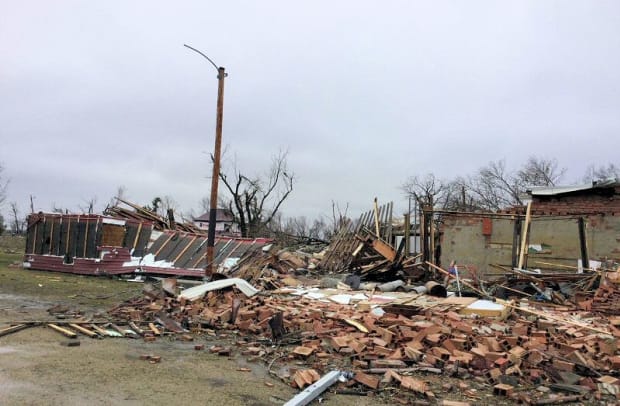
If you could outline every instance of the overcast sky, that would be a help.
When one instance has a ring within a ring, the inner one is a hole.
[[[76,210],[94,196],[100,211],[123,184],[130,200],[144,205],[157,196],[172,196],[182,211],[198,210],[200,199],[209,194],[210,153],[213,147],[217,86],[216,71],[205,59],[183,47],[184,42],[201,50],[229,72],[225,90],[223,138],[228,166],[234,160],[247,175],[266,171],[273,153],[288,148],[290,170],[298,176],[295,190],[283,208],[284,215],[313,217],[330,212],[331,200],[350,205],[351,215],[370,209],[375,195],[381,203],[392,200],[400,214],[407,204],[398,187],[409,175],[432,173],[445,178],[471,173],[491,160],[505,159],[510,167],[518,166],[532,154],[555,159],[568,170],[566,181],[580,179],[589,164],[620,163],[620,2],[614,1],[315,1],[14,1],[0,0],[0,160],[10,181],[7,203],[15,200],[25,211],[33,194],[36,210],[49,211],[54,206]]]

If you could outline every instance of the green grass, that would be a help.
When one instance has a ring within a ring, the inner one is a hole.
[[[11,236],[6,234],[0,236],[0,252],[10,253],[17,254],[23,254],[25,250],[25,236]]]
[[[114,278],[75,275],[57,272],[47,272],[23,269],[21,265],[23,260],[25,243],[23,238],[19,237],[1,236],[0,241],[0,293],[22,296],[28,296],[69,305],[83,305],[107,308],[140,294],[143,284],[128,282]]]
[[[2,235],[0,238],[0,269],[6,268],[12,264],[21,264],[25,250],[25,238],[20,236],[19,237],[15,237],[7,235]]]
[[[0,269],[7,268],[8,268],[9,265],[14,264],[21,264],[21,263],[23,259],[23,253],[9,253],[5,252],[2,250],[0,250]]]

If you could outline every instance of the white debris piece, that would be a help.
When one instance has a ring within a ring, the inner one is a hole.
[[[154,256],[151,252],[143,257],[132,257],[132,260],[123,263],[123,267],[130,267],[149,266],[163,268],[173,268],[175,263],[163,260],[156,261]]]
[[[202,298],[207,292],[221,289],[235,285],[239,290],[249,297],[253,296],[259,292],[259,291],[246,281],[239,278],[232,278],[230,279],[226,279],[209,282],[184,290],[178,297],[179,299],[183,298],[192,301]]]

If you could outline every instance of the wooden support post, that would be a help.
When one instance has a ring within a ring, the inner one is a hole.
[[[404,228],[405,249],[405,256],[409,256],[410,254],[410,236],[411,232],[410,225],[411,227],[410,217],[410,213],[408,213],[404,215],[405,229]]]
[[[532,202],[530,201],[527,205],[525,221],[524,222],[521,235],[521,245],[520,252],[519,256],[518,269],[522,269],[525,261],[526,253],[528,248],[527,244],[528,238],[528,234],[531,217],[531,208]]]
[[[34,228],[33,237],[31,251],[30,253],[35,254],[37,254],[36,249],[36,243],[38,235],[38,229],[39,223],[38,221],[34,224]]]
[[[429,251],[430,260],[433,264],[438,265],[436,259],[435,233],[434,218],[434,214],[432,210],[432,205],[431,207],[431,211],[429,217],[430,237],[429,235],[430,245],[430,253]]]
[[[388,204],[386,222],[386,227],[387,229],[386,234],[387,234],[384,239],[387,243],[393,246],[395,246],[395,241],[393,241],[393,220],[392,222],[393,216],[393,202],[389,202]]]
[[[52,249],[54,241],[53,235],[55,222],[55,219],[53,219],[51,223],[51,225],[49,237],[50,242],[49,245],[49,251],[46,253],[50,254],[53,254]]]
[[[69,246],[70,238],[71,226],[71,222],[69,219],[67,222],[66,238],[65,243],[65,250],[64,254],[65,256],[69,254]]]
[[[422,206],[422,212],[420,218],[420,250],[422,254],[422,261],[425,262],[429,260],[429,254],[428,238],[427,225],[426,206]]]
[[[143,224],[141,221],[138,226],[138,227],[135,238],[134,239],[133,244],[131,248],[134,251],[138,242],[141,231]]]
[[[581,254],[581,258],[582,266],[584,270],[589,269],[589,259],[587,243],[586,226],[583,216],[578,219],[579,235],[580,248]]]
[[[89,224],[89,220],[87,217],[85,225],[84,244],[83,253],[82,257],[86,259],[86,255],[88,243],[88,238]]]
[[[379,213],[378,206],[378,202],[376,196],[374,199],[374,215],[375,233],[377,237],[377,238],[381,238],[380,231]]]
[[[512,253],[511,254],[511,268],[517,268],[519,256],[519,250],[521,233],[522,221],[521,217],[516,217],[513,230]]]

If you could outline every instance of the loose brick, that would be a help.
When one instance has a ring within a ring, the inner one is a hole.
[[[356,372],[354,377],[353,379],[358,382],[373,389],[377,389],[379,387],[379,383],[380,383],[379,379],[373,376],[360,372]]]

